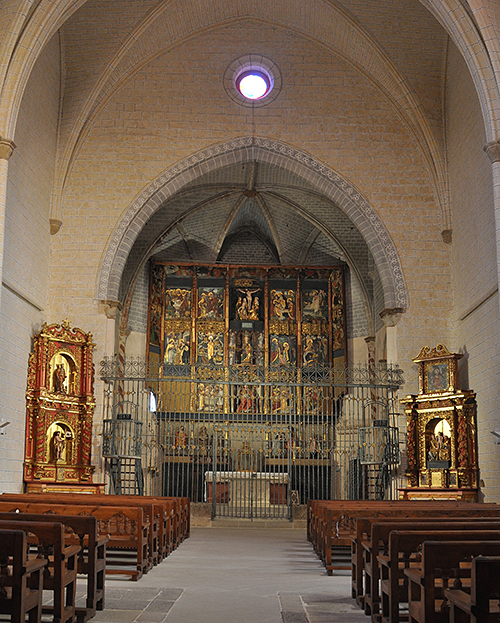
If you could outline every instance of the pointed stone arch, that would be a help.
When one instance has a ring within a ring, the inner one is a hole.
[[[120,283],[130,251],[145,224],[175,193],[200,176],[224,166],[256,160],[281,167],[294,173],[334,202],[352,221],[363,236],[376,264],[383,287],[385,308],[408,308],[408,294],[397,250],[386,227],[376,212],[363,195],[339,174],[305,153],[279,142],[265,139],[243,137],[199,152],[170,168],[153,181],[134,201],[126,211],[110,237],[98,272],[97,295],[98,300],[120,300]],[[311,214],[310,220],[328,236],[328,214],[319,218]],[[180,215],[173,208],[171,217],[173,225]]]

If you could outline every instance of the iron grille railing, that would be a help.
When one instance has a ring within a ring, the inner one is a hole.
[[[114,358],[101,361],[101,377],[104,382],[104,407],[103,444],[109,476],[109,488],[117,492],[128,490],[157,495],[188,495],[193,502],[211,503],[213,516],[264,517],[290,517],[292,503],[304,504],[309,498],[332,499],[395,498],[399,483],[400,445],[404,437],[397,428],[397,391],[403,381],[402,371],[396,366],[358,366],[346,369],[315,366],[299,369],[284,366],[268,367],[247,366],[169,365],[154,369],[143,360],[120,360]]]

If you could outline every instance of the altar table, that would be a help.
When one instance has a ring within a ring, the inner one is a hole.
[[[259,508],[277,504],[287,504],[286,488],[288,483],[288,473],[278,473],[243,471],[218,472],[208,471],[204,474],[207,487],[206,498],[208,502],[212,502],[214,480],[215,482],[216,503],[230,503],[237,507],[255,507]]]

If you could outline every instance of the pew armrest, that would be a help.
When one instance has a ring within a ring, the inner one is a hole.
[[[405,568],[404,573],[409,579],[409,580],[415,584],[423,585],[424,581],[424,577],[421,568]]]
[[[462,611],[471,614],[471,595],[461,590],[455,589],[445,589],[444,593],[446,598],[450,603],[457,607]]]
[[[24,571],[27,575],[35,572],[44,567],[48,564],[48,559],[44,558],[40,558],[36,556],[29,558],[26,562],[24,566]]]

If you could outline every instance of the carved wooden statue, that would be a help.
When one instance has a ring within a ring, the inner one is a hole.
[[[77,328],[71,329],[67,321],[61,324],[43,325],[42,330],[34,339],[34,348],[29,360],[28,372],[26,440],[24,478],[27,490],[99,490],[101,486],[92,483],[93,468],[91,464],[92,424],[95,402],[93,391],[94,367],[92,361],[93,342],[91,333],[87,334]]]

